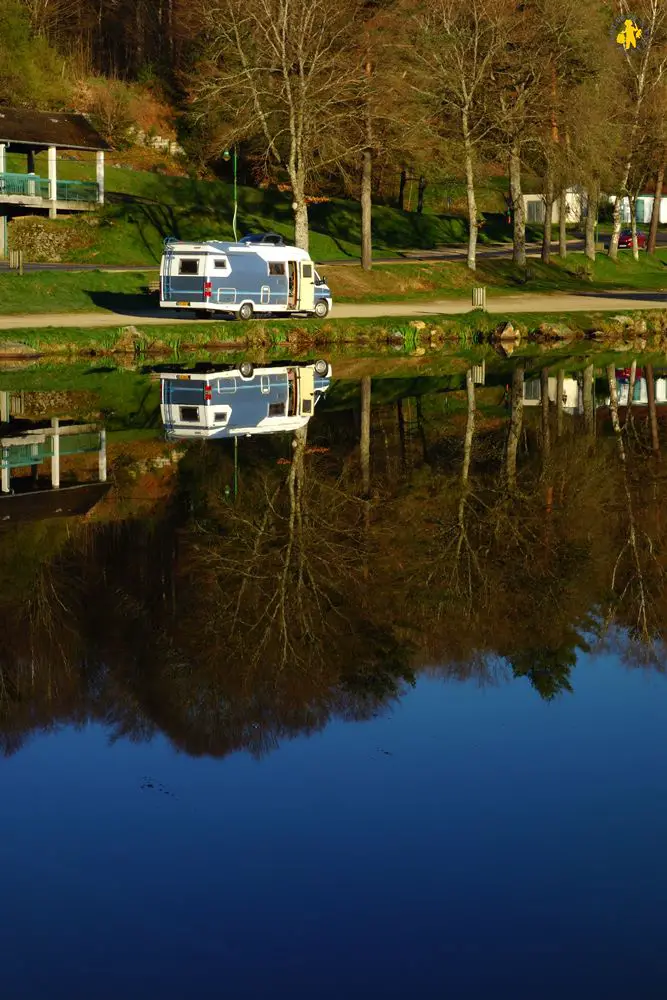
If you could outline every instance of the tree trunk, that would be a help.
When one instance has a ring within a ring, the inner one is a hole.
[[[567,255],[567,198],[566,189],[562,188],[559,194],[559,254],[560,258],[565,259]]]
[[[520,150],[518,143],[514,141],[510,154],[510,194],[512,205],[513,227],[513,263],[518,266],[525,267],[526,261],[525,234],[525,210],[521,186],[521,173]]]
[[[465,134],[467,129],[467,119],[464,119],[464,142],[466,183],[468,218],[469,231],[468,236],[467,265],[470,270],[476,270],[476,250],[478,235],[478,225],[476,197],[474,179],[473,148],[469,136]]]
[[[599,192],[597,182],[592,182],[587,192],[587,212],[585,228],[585,255],[590,261],[595,262],[596,257],[595,242],[595,233],[597,220]]]
[[[557,438],[561,438],[563,434],[564,424],[564,369],[560,368],[557,373],[557,387],[556,392],[557,414]]]
[[[592,435],[594,431],[594,421],[595,417],[594,408],[593,390],[594,378],[594,366],[591,364],[584,369],[583,388],[583,399],[584,421],[585,431],[587,435]]]
[[[372,154],[371,149],[367,148],[362,155],[361,200],[361,267],[368,272],[372,266]]]
[[[361,421],[360,454],[362,477],[362,496],[367,499],[370,494],[370,437],[371,415],[371,376],[363,376],[361,380]]]
[[[295,224],[295,233],[294,238],[295,246],[306,251],[309,249],[309,233],[308,208],[304,195],[298,196],[295,191],[294,195],[293,208]]]
[[[659,166],[656,178],[654,197],[647,250],[649,254],[655,253],[660,215],[660,210],[665,169],[665,158],[663,154],[663,158]]]
[[[623,195],[620,192],[616,197],[613,207],[613,223],[612,234],[609,246],[609,257],[615,261],[618,257],[618,246],[622,224],[621,219],[621,203]]]
[[[654,374],[652,365],[647,365],[645,370],[646,374],[649,416],[651,430],[652,448],[655,458],[659,457],[660,453],[660,445],[656,406]]]
[[[542,448],[543,460],[546,465],[550,454],[550,410],[548,390],[549,388],[549,368],[543,368],[540,373],[541,397],[542,437]]]
[[[397,202],[397,206],[400,210],[404,210],[405,189],[407,181],[407,173],[404,167],[400,172],[399,192]]]
[[[523,396],[524,366],[518,366],[513,370],[512,383],[510,424],[506,447],[505,466],[505,473],[508,486],[512,489],[516,486],[517,453],[523,424]]]
[[[639,252],[637,238],[636,200],[636,196],[634,194],[629,197],[631,221],[632,245],[633,260],[639,261]]]
[[[547,170],[545,179],[544,212],[545,210],[541,258],[544,264],[549,264],[551,255],[552,227],[552,219],[554,199],[554,185],[552,168],[550,164],[547,164]]]
[[[422,175],[420,175],[418,183],[418,190],[417,211],[418,215],[423,213],[424,198],[424,194],[427,186],[426,178]]]

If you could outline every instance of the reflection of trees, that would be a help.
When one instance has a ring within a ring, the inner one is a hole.
[[[665,611],[664,566],[667,552],[661,507],[662,467],[654,459],[649,425],[620,426],[617,402],[609,409],[613,427],[601,423],[596,448],[590,448],[591,421],[550,437],[547,411],[536,407],[510,415],[511,433],[525,442],[519,464],[504,429],[488,419],[469,370],[465,385],[466,407],[458,425],[423,398],[420,427],[430,464],[381,478],[376,454],[370,490],[370,435],[364,432],[363,463],[357,460],[358,437],[353,432],[327,455],[309,454],[305,433],[296,435],[288,462],[283,448],[265,441],[249,447],[236,503],[224,491],[232,476],[229,456],[218,446],[192,447],[184,464],[180,491],[149,520],[31,525],[6,529],[0,537],[0,608],[4,630],[0,657],[0,738],[6,751],[16,749],[31,729],[98,718],[116,738],[145,739],[160,730],[189,753],[224,754],[242,748],[261,755],[289,736],[317,731],[331,718],[364,719],[399,696],[414,669],[430,668],[445,678],[523,677],[547,700],[571,689],[576,653],[603,633],[604,612],[630,636],[632,663],[661,639]],[[400,453],[400,421],[386,422],[380,447]],[[549,441],[546,502],[542,444]],[[513,381],[515,400],[523,390],[523,373]]]

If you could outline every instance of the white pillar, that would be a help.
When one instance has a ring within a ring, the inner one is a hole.
[[[0,173],[6,173],[6,143],[0,143]]]
[[[10,395],[9,391],[4,390],[0,392],[0,422],[5,423],[9,422],[10,416]]]
[[[100,150],[96,152],[96,177],[98,188],[98,203],[103,205],[105,200],[104,179],[105,172],[104,165],[104,151]]]
[[[2,448],[0,451],[1,462],[0,485],[0,489],[2,493],[10,493],[10,472],[8,462],[9,464],[9,448]]]
[[[50,218],[55,218],[57,214],[57,170],[56,147],[51,145],[48,149],[48,169],[49,197],[50,203],[49,214]]]
[[[100,432],[99,466],[99,482],[107,482],[107,461],[106,438],[106,431],[103,427]]]
[[[58,418],[53,418],[52,423],[53,433],[51,437],[52,445],[51,480],[53,489],[58,489],[60,486],[60,446],[59,423]]]

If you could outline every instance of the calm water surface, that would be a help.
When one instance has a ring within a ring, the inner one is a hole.
[[[572,678],[577,694],[548,705],[523,680],[489,687],[424,678],[387,716],[359,724],[334,723],[312,738],[296,738],[259,762],[241,754],[224,760],[196,759],[174,751],[162,737],[145,744],[111,743],[103,726],[69,727],[37,738],[0,768],[4,989],[7,996],[67,995],[74,997],[225,995],[236,997],[440,996],[663,996],[665,965],[663,942],[667,879],[663,855],[667,832],[665,716],[667,688],[664,676],[626,668],[613,655],[582,656]]]
[[[156,466],[155,414],[134,382],[119,395],[108,439],[111,492],[85,513],[57,516],[46,498],[0,532],[0,803],[0,922],[3,998],[320,998],[662,999],[667,975],[664,935],[667,906],[667,680],[664,651],[667,543],[661,499],[665,484],[643,416],[620,452],[613,434],[576,407],[583,380],[575,371],[564,385],[573,402],[564,422],[527,402],[521,425],[507,395],[522,385],[502,371],[493,384],[477,387],[477,419],[465,460],[466,395],[451,384],[373,383],[371,435],[359,452],[359,385],[337,383],[307,432],[315,451],[268,440],[239,447],[241,489],[232,502],[233,452],[215,441],[188,446]],[[22,401],[23,419],[72,415],[72,401],[38,394]],[[63,466],[63,486],[79,475],[76,456]],[[511,455],[505,425],[511,418],[521,447]],[[96,478],[94,453],[82,477]]]

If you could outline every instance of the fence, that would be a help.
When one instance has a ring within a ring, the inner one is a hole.
[[[14,196],[37,197],[46,200],[50,200],[50,180],[31,174],[0,173],[0,196]],[[56,184],[56,198],[60,201],[97,203],[99,195],[99,185],[95,182],[68,180],[58,180]]]

